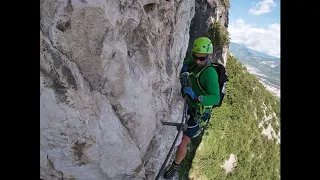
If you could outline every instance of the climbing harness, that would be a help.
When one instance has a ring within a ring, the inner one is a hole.
[[[201,106],[195,107],[190,108],[190,114],[193,118],[193,119],[196,124],[197,125],[192,126],[188,126],[188,128],[192,128],[197,126],[198,125],[199,125],[201,130],[207,123],[210,118],[211,113],[212,109],[212,106],[205,106],[199,105]]]

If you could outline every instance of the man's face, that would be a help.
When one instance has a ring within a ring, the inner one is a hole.
[[[209,55],[208,54],[198,53],[193,53],[193,58],[195,59],[197,66],[201,66],[199,67],[206,65],[206,57],[207,59]]]

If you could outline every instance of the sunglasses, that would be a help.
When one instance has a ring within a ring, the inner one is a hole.
[[[198,57],[193,54],[192,53],[192,57],[196,60],[199,59],[201,61],[205,61],[207,59],[208,55],[204,57]]]

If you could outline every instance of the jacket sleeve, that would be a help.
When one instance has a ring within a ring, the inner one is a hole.
[[[213,68],[208,68],[207,70],[202,73],[206,73],[200,78],[206,78],[204,79],[205,83],[205,87],[204,87],[208,95],[200,95],[203,96],[203,100],[201,103],[202,105],[207,106],[211,106],[216,105],[219,103],[220,99],[219,86],[218,79],[218,75],[215,69]]]

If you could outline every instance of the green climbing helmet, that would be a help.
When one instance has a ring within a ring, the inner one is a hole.
[[[213,47],[212,43],[210,39],[206,37],[200,37],[198,38],[194,41],[193,46],[192,52],[208,54],[211,54],[213,51]]]

